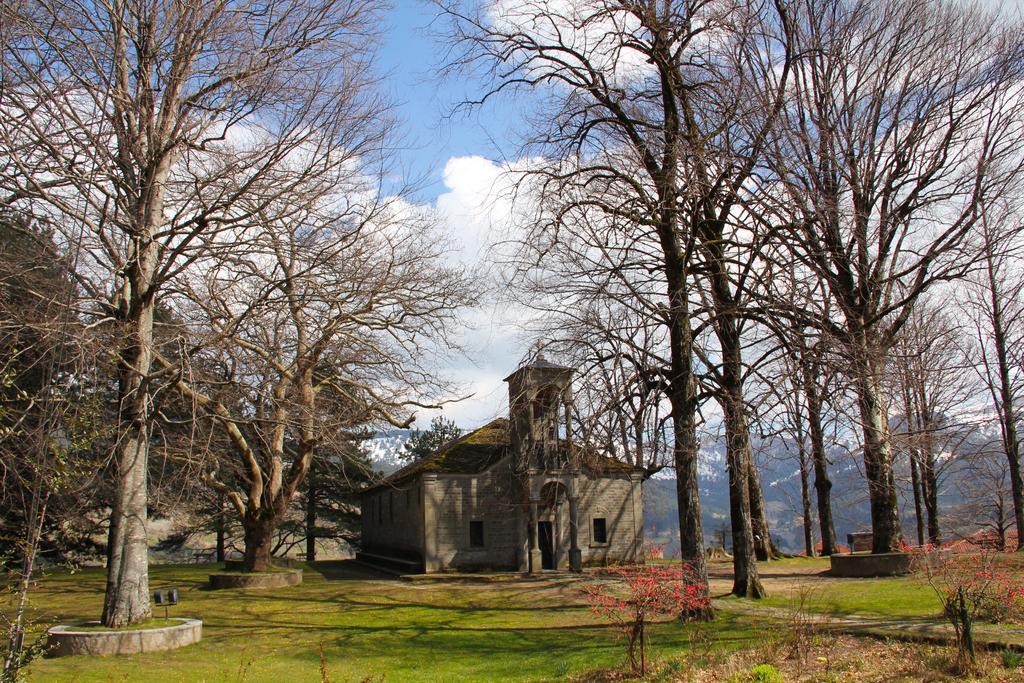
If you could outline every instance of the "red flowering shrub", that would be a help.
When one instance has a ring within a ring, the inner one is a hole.
[[[625,641],[630,665],[635,673],[645,674],[645,626],[648,620],[656,616],[700,613],[709,606],[707,585],[694,580],[694,573],[686,564],[665,564],[630,565],[603,569],[598,575],[602,581],[588,585],[585,590],[592,611],[619,627],[618,637]]]
[[[934,590],[942,605],[944,615],[953,627],[956,635],[958,666],[965,672],[973,668],[975,661],[975,646],[973,638],[974,623],[979,619],[997,621],[1019,618],[1024,615],[1024,581],[1019,570],[1000,558],[999,554],[991,550],[954,554],[927,546],[913,550],[915,573]]]

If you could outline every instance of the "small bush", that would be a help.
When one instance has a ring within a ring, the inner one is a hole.
[[[783,678],[779,671],[773,666],[769,664],[761,664],[755,666],[751,669],[749,679],[750,683],[783,683]]]
[[[780,672],[771,664],[759,664],[752,667],[748,672],[734,675],[732,679],[732,683],[784,683],[784,680]]]
[[[587,585],[584,589],[592,612],[610,621],[618,627],[619,637],[625,641],[628,657],[633,674],[646,675],[645,638],[645,625],[650,618],[659,615],[683,615],[694,614],[707,609],[709,605],[707,585],[699,580],[693,569],[687,563],[668,565],[656,564],[634,565],[603,569],[597,576],[604,581]]]
[[[1009,649],[1001,651],[1001,659],[1003,667],[1009,669],[1015,669],[1024,666],[1024,653],[1019,652]]]
[[[975,622],[984,617],[1001,621],[1019,617],[1024,611],[1024,590],[1019,572],[1015,571],[995,552],[984,549],[974,553],[953,554],[936,549],[931,546],[913,549],[915,573],[933,589],[942,605],[945,617],[954,628],[957,648],[956,667],[961,674],[969,674],[975,669],[976,651],[973,631]]]

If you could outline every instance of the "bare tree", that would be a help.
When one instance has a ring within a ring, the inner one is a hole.
[[[996,409],[1002,444],[1007,461],[1006,473],[1009,479],[1015,524],[1019,535],[1024,527],[1024,482],[1021,475],[1020,441],[1018,409],[1020,392],[1024,386],[1022,371],[1024,363],[1024,271],[1016,267],[1022,245],[1019,240],[1020,219],[1011,206],[993,204],[984,212],[982,224],[982,271],[972,280],[972,286],[967,290],[964,303],[972,318],[978,353],[977,369]]]
[[[964,502],[955,509],[956,522],[951,530],[953,535],[973,540],[988,545],[994,536],[994,547],[1002,553],[1010,546],[1008,534],[1015,527],[1012,490],[1009,473],[1009,465],[1004,453],[994,452],[982,452],[970,461],[967,474],[957,483]],[[975,538],[979,530],[986,532],[980,539]]]
[[[958,465],[960,446],[976,426],[965,422],[962,412],[974,393],[976,385],[960,342],[962,330],[951,322],[943,311],[920,299],[901,331],[894,345],[892,360],[894,403],[902,406],[902,428],[894,433],[894,442],[898,449],[906,452],[909,460],[920,544],[924,544],[923,527],[927,527],[928,543],[941,545],[939,490],[945,475]]]
[[[804,0],[795,13],[798,60],[796,83],[777,151],[777,172],[788,190],[787,200],[795,212],[783,222],[783,235],[796,264],[813,272],[827,287],[834,309],[806,317],[841,346],[858,400],[876,553],[897,550],[901,537],[884,387],[885,369],[890,350],[918,300],[934,283],[962,277],[977,260],[970,240],[980,222],[982,201],[1014,192],[1018,186],[1024,141],[1020,113],[1022,74],[1020,26],[1001,18],[940,0],[883,1]]]
[[[45,207],[59,226],[85,226],[89,239],[79,273],[97,304],[121,329],[117,460],[119,483],[113,507],[108,554],[108,581],[102,621],[109,626],[125,626],[149,618],[147,539],[147,464],[151,427],[150,395],[154,315],[162,286],[202,250],[211,233],[256,214],[279,194],[331,169],[338,144],[351,122],[373,115],[380,108],[368,89],[367,46],[379,19],[376,0],[233,2],[115,0],[100,4],[78,0],[5,3],[0,16],[5,31],[0,134],[3,162],[0,172],[1,204]],[[266,184],[267,173],[299,158],[302,163]]]
[[[308,472],[316,449],[334,434],[337,453],[354,432],[384,423],[407,428],[412,420],[409,410],[418,406],[435,407],[447,388],[424,363],[449,347],[457,310],[472,301],[472,291],[460,268],[445,264],[429,215],[393,196],[375,196],[376,185],[366,186],[366,176],[350,169],[345,175],[310,182],[290,198],[260,210],[260,221],[237,231],[228,249],[216,250],[180,277],[172,300],[185,322],[180,359],[158,356],[174,388],[197,406],[199,413],[230,441],[231,452],[215,454],[205,466],[205,480],[225,497],[242,522],[245,536],[244,570],[261,571],[270,566],[275,535]]]

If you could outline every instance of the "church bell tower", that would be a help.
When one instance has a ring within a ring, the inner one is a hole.
[[[539,352],[536,359],[520,367],[505,379],[509,387],[511,443],[516,455],[517,468],[521,470],[531,470],[553,471],[565,469],[570,466],[570,420],[572,400],[571,382],[574,370],[547,361]]]

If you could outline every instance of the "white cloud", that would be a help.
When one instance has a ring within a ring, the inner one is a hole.
[[[448,230],[454,246],[465,263],[474,264],[484,259],[496,228],[509,222],[510,210],[506,192],[506,170],[494,162],[481,156],[451,157],[446,164],[443,174],[444,183],[448,191],[441,194],[436,201],[436,208],[448,225]]]
[[[480,307],[467,315],[467,325],[459,340],[466,352],[466,357],[443,369],[444,374],[461,385],[472,397],[438,411],[423,411],[417,414],[416,427],[424,428],[434,415],[441,414],[467,429],[482,425],[490,420],[507,414],[507,388],[502,379],[513,371],[526,350],[527,343],[522,333],[523,312],[505,302],[500,292],[500,279],[494,255],[495,247],[514,233],[511,192],[520,164],[501,164],[480,156],[451,157],[444,167],[443,178],[447,191],[438,196],[435,206],[454,250],[452,257],[477,271],[488,293]]]

